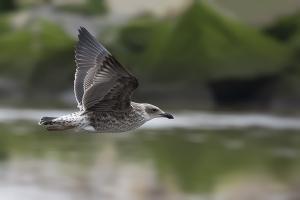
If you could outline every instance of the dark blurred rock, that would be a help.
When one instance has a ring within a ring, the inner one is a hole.
[[[269,105],[271,104],[274,91],[273,86],[279,78],[276,76],[265,76],[267,77],[262,77],[250,79],[231,79],[218,81],[214,81],[210,83],[210,88],[212,92],[214,101],[217,106],[222,107],[240,108],[244,107],[251,108],[258,108],[269,109]]]
[[[17,7],[17,5],[16,0],[1,0],[0,3],[0,13],[3,12],[11,11],[16,9]]]

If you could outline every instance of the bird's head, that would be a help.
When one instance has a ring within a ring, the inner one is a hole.
[[[170,114],[163,111],[159,108],[156,106],[149,104],[144,104],[146,103],[142,104],[143,106],[143,108],[148,119],[150,120],[154,118],[159,118],[161,117],[170,119],[174,119],[174,117]]]

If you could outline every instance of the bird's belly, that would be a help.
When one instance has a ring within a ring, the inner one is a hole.
[[[96,130],[93,126],[89,125],[85,126],[82,128],[87,131],[95,132]]]
[[[143,124],[141,123],[129,123],[126,121],[121,121],[109,123],[104,123],[100,121],[99,122],[94,125],[96,126],[92,126],[97,132],[112,133],[124,132],[132,130],[137,128],[141,126]]]
[[[135,117],[126,117],[122,116],[121,118],[120,116],[113,114],[115,115],[98,115],[93,117],[95,118],[91,120],[91,125],[95,130],[96,132],[103,133],[114,133],[130,131],[139,127],[145,123],[143,120]]]

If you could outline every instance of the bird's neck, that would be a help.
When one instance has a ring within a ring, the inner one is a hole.
[[[134,110],[140,112],[144,112],[144,107],[141,103],[131,102],[131,106],[133,109]]]
[[[145,121],[151,120],[150,119],[147,113],[146,113],[144,105],[141,103],[131,102],[131,105],[135,113],[138,113],[136,114],[141,115],[139,116],[145,119]]]

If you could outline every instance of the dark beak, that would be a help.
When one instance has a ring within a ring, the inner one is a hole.
[[[160,116],[170,119],[174,119],[174,118],[171,114],[167,113],[162,113],[164,114],[160,114]]]

